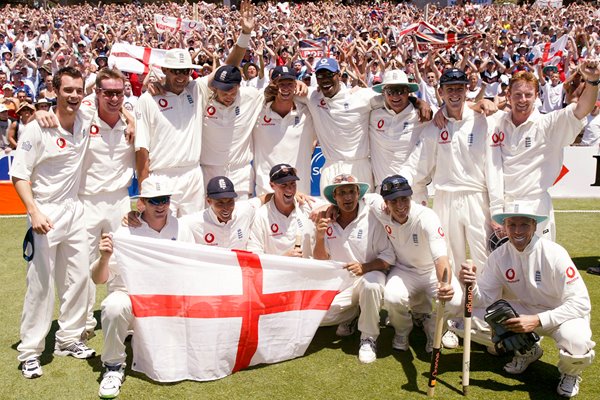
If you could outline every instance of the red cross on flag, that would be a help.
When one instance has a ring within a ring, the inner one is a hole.
[[[115,67],[121,71],[140,74],[144,74],[149,72],[149,65],[158,66],[163,62],[166,50],[132,45],[124,43],[116,43],[112,46],[108,61],[109,67]]]
[[[321,321],[348,274],[339,263],[255,254],[244,251],[233,251],[201,245],[131,236],[114,235],[114,253],[132,302],[132,308],[135,318],[133,342],[133,369],[157,381],[170,382],[185,380],[215,380],[252,365],[278,362],[302,356],[310,343]]]

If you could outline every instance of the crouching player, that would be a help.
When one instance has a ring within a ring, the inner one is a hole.
[[[591,364],[595,355],[590,324],[591,302],[584,282],[565,249],[556,243],[536,235],[537,224],[546,220],[547,216],[537,215],[535,202],[516,201],[505,205],[504,212],[493,216],[496,223],[502,223],[510,242],[496,249],[489,257],[480,278],[476,281],[476,268],[463,263],[459,277],[461,282],[475,282],[473,291],[476,316],[482,314],[481,309],[504,297],[516,312],[516,316],[491,326],[496,332],[494,342],[509,350],[516,350],[512,361],[504,366],[504,370],[511,374],[521,374],[530,364],[543,356],[543,350],[537,343],[529,345],[532,333],[553,337],[559,350],[558,368],[561,376],[557,391],[559,395],[570,398],[578,394],[582,371]],[[526,344],[520,351],[519,344]]]

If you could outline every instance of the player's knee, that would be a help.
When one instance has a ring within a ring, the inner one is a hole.
[[[113,320],[122,318],[126,318],[127,315],[131,314],[131,302],[127,296],[109,296],[101,303],[101,311],[102,319]]]
[[[400,311],[409,311],[409,300],[408,296],[403,295],[402,293],[388,290],[385,290],[384,295],[384,300],[385,308],[389,310],[394,309]]]

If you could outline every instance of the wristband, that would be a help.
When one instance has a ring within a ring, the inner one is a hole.
[[[594,81],[586,80],[585,82],[593,86],[599,86],[600,82],[600,79]]]
[[[238,37],[237,40],[236,44],[240,47],[246,49],[248,48],[250,39],[250,34],[241,33]]]

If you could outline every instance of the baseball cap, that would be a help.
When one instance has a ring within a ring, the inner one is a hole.
[[[548,65],[543,68],[543,73],[545,74],[549,72],[558,72],[558,70],[557,66],[552,65]]]
[[[393,175],[385,178],[382,182],[381,186],[380,193],[384,200],[391,200],[395,199],[399,197],[404,197],[411,196],[413,193],[412,189],[406,178],[400,175]]]
[[[165,196],[170,196],[174,194],[171,185],[167,179],[162,178],[152,175],[145,179],[142,183],[142,187],[140,195],[141,198],[151,198]]]
[[[381,93],[386,85],[403,85],[408,86],[410,92],[415,92],[419,89],[418,85],[414,83],[410,83],[407,76],[404,71],[400,70],[390,70],[385,73],[383,78],[383,82],[372,87],[375,92]]]
[[[2,89],[5,90],[7,89],[15,91],[14,90],[14,88],[12,84],[8,83],[7,83],[3,85]]]
[[[350,174],[341,174],[336,176],[333,180],[332,184],[326,186],[323,191],[323,194],[330,203],[337,205],[337,203],[333,196],[334,192],[337,187],[346,185],[353,184],[357,186],[359,190],[359,198],[360,200],[369,189],[369,185],[363,182],[359,182],[356,177]]]
[[[282,163],[283,164],[278,164],[272,167],[269,174],[270,182],[278,184],[282,184],[287,182],[301,180],[297,175],[297,170],[290,165]]]
[[[175,49],[171,49],[166,52],[163,60],[160,66],[164,68],[173,69],[192,69],[199,68],[199,66],[192,64],[192,60],[188,50],[176,48]]]
[[[230,179],[224,176],[216,176],[209,180],[207,187],[207,197],[213,199],[230,198],[234,198],[238,196],[235,190],[234,185]]]
[[[315,70],[317,72],[322,69],[328,70],[332,72],[337,72],[339,71],[339,67],[338,63],[335,59],[331,58],[321,58],[318,62],[316,67]]]
[[[211,85],[217,89],[226,91],[230,90],[234,87],[240,85],[242,78],[240,70],[235,66],[229,65],[225,65],[218,68],[216,72],[212,81]]]
[[[9,110],[4,104],[0,104],[0,113],[3,112],[7,112]]]
[[[449,68],[444,71],[440,79],[440,85],[449,84],[469,84],[468,78],[464,71],[460,69],[456,68]]]
[[[296,79],[296,75],[292,72],[292,70],[285,66],[278,66],[273,69],[273,70],[271,78],[272,80],[279,79],[291,79],[295,80]]]

